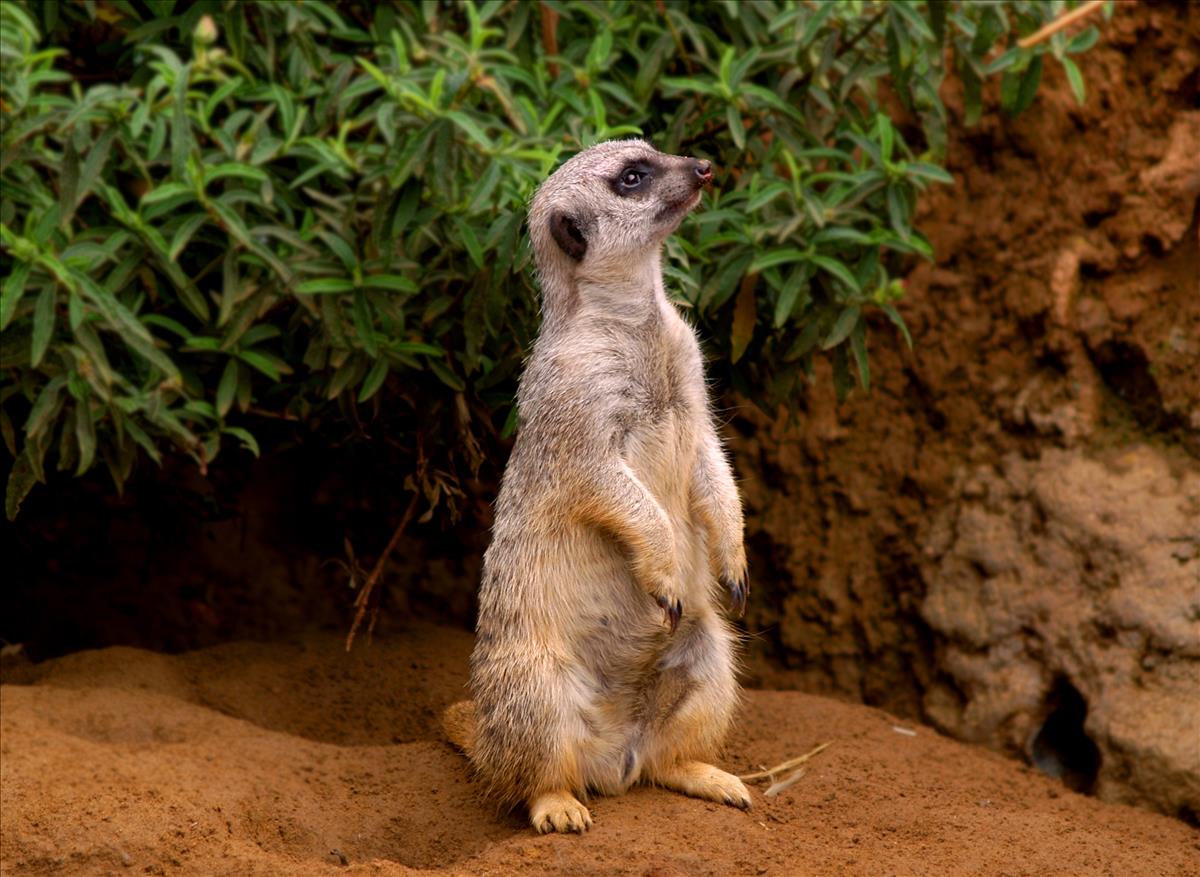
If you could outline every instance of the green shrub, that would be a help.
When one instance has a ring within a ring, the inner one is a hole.
[[[295,419],[330,443],[381,432],[408,456],[411,488],[423,491],[431,508],[453,497],[466,473],[496,455],[515,424],[511,392],[537,325],[537,298],[522,224],[530,192],[565,156],[598,139],[645,134],[664,151],[708,156],[721,174],[711,198],[669,243],[669,286],[697,321],[726,381],[758,400],[787,399],[816,355],[830,355],[839,392],[869,381],[866,314],[879,310],[908,338],[894,302],[902,291],[895,275],[913,258],[933,256],[912,218],[920,190],[951,179],[940,165],[948,117],[937,92],[949,60],[964,80],[968,119],[979,117],[982,81],[999,73],[1002,106],[1017,113],[1033,101],[1047,52],[1060,61],[1081,94],[1082,78],[1068,56],[1095,43],[1095,27],[1021,50],[1014,42],[1072,5],[1060,2],[594,2],[373,3],[89,0],[77,3],[0,3],[2,244],[0,431],[14,460],[6,497],[9,518],[49,464],[79,474],[103,460],[119,490],[139,458],[183,451],[207,468],[229,441],[257,453],[262,418]]]

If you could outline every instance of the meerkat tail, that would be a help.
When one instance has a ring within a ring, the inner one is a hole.
[[[442,714],[442,726],[448,740],[451,744],[466,754],[470,753],[476,738],[476,719],[474,702],[469,700],[456,702],[448,707]]]

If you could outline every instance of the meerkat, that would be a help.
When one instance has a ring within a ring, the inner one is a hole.
[[[542,184],[530,205],[529,227],[542,294],[543,323],[517,392],[518,433],[496,502],[492,540],[485,554],[469,687],[473,699],[450,706],[443,721],[450,740],[468,755],[488,794],[505,805],[525,806],[537,831],[584,832],[593,822],[581,797],[621,794],[640,781],[741,808],[750,807],[750,795],[740,779],[710,764],[728,730],[738,698],[734,635],[721,606],[744,612],[748,588],[741,501],[715,426],[697,337],[665,294],[661,268],[663,242],[699,202],[712,177],[711,162],[661,153],[641,140],[603,142],[572,157]]]

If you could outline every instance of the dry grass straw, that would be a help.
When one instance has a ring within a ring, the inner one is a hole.
[[[800,766],[818,754],[831,745],[832,740],[821,744],[806,754],[790,759],[772,767],[757,772],[739,776],[741,780],[746,781],[769,778],[773,780],[776,775]],[[788,778],[788,780],[799,779],[800,771]]]

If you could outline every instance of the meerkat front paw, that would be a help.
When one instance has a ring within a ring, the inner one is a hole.
[[[735,776],[708,764],[700,762],[682,762],[657,773],[653,780],[658,784],[689,796],[726,804],[745,810],[751,807],[750,794],[743,782]]]
[[[565,791],[542,794],[530,803],[530,819],[534,828],[541,834],[552,832],[565,832],[583,833],[592,826],[592,819],[587,808],[570,793]]]
[[[679,579],[678,571],[673,565],[664,564],[662,568],[639,577],[645,590],[656,602],[662,611],[664,619],[671,633],[675,633],[683,613],[682,600],[678,583]]]
[[[677,629],[683,611],[681,599],[672,599],[661,595],[656,597],[656,601],[664,613],[664,619],[668,625],[670,632],[674,633]]]
[[[720,584],[729,592],[730,610],[739,617],[743,616],[750,589],[750,583],[748,569],[743,546],[739,545],[730,560],[722,564],[720,575]]]

